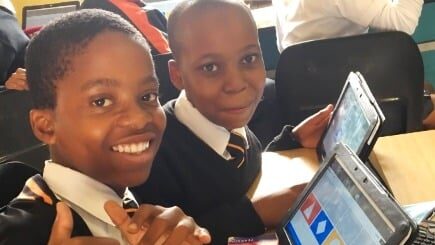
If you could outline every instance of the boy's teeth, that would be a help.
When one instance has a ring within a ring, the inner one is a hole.
[[[123,153],[123,152],[128,153],[135,154],[140,153],[148,149],[149,145],[149,141],[145,142],[143,142],[131,144],[124,144],[112,146],[112,149],[113,151]]]

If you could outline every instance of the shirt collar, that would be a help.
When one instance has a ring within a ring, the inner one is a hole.
[[[11,13],[15,15],[16,13],[15,9],[11,1],[9,0],[0,0],[0,6],[5,8],[11,12]]]
[[[224,157],[226,157],[226,147],[228,143],[230,136],[230,132],[225,128],[213,123],[200,113],[190,102],[187,97],[183,89],[176,101],[175,105],[174,110],[175,115],[178,120],[187,127],[199,138],[212,148],[215,152]],[[244,127],[233,129],[233,131],[238,133],[243,136],[246,144],[248,147],[246,136],[246,131]]]
[[[51,161],[46,161],[43,173],[43,177],[47,184],[50,188],[60,200],[66,200],[106,223],[114,225],[110,218],[104,210],[105,201],[112,200],[122,206],[122,199],[109,187],[79,172]],[[125,194],[134,199],[134,198],[127,188]]]

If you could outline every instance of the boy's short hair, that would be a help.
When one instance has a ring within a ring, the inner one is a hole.
[[[105,11],[96,9],[88,9],[70,13],[51,23],[44,27],[39,34],[32,39],[27,49],[25,65],[27,72],[27,79],[31,94],[34,104],[34,108],[41,109],[54,109],[56,106],[56,82],[61,79],[72,69],[71,64],[73,58],[81,52],[94,37],[105,31],[111,31],[123,33],[130,37],[145,47],[148,53],[150,49],[146,41],[140,33],[130,24],[119,16],[115,14]]]
[[[218,7],[236,5],[243,7],[256,29],[255,22],[251,12],[249,8],[243,3],[239,0],[184,0],[175,7],[171,12],[168,19],[168,37],[169,45],[173,55],[176,59],[181,50],[181,42],[178,33],[182,32],[184,28],[180,28],[181,19],[185,16],[185,11],[192,9],[192,11],[206,11],[211,9],[214,10]]]

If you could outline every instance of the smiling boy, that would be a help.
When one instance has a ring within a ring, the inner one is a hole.
[[[118,16],[99,10],[86,10],[69,14],[45,27],[30,43],[26,58],[27,77],[34,104],[30,117],[32,128],[37,138],[49,145],[51,158],[45,165],[42,176],[36,175],[28,180],[21,194],[0,212],[0,244],[47,244],[53,222],[56,215],[56,203],[61,200],[72,209],[74,222],[72,236],[91,236],[112,238],[123,244],[133,241],[118,229],[104,210],[105,204],[113,202],[121,207],[126,196],[134,204],[134,197],[126,187],[143,183],[147,179],[166,124],[165,116],[158,100],[159,84],[155,74],[149,48],[142,36],[129,24]],[[196,243],[201,243],[201,238],[193,236],[200,228],[178,208],[165,208],[149,205],[141,205],[132,218],[137,221],[139,216],[149,218],[135,225],[140,228],[134,244],[153,243],[164,235],[173,242],[178,243],[191,239]]]
[[[257,138],[246,125],[251,118],[263,94],[265,75],[265,70],[258,38],[257,29],[249,9],[238,1],[222,0],[188,0],[181,2],[170,14],[168,24],[169,42],[174,58],[169,64],[171,80],[176,87],[183,91],[176,100],[168,102],[164,107],[167,118],[167,127],[157,157],[159,164],[153,166],[149,180],[144,184],[132,190],[141,201],[167,206],[178,205],[188,214],[211,232],[214,244],[225,244],[228,236],[251,236],[263,233],[266,228],[272,228],[277,225],[304,186],[298,186],[251,201],[245,194],[261,170],[261,146]],[[299,146],[312,147],[316,144],[329,118],[332,108],[328,107],[295,129],[288,126],[284,128],[283,133],[277,142],[291,148]],[[238,148],[239,153],[232,150]]]

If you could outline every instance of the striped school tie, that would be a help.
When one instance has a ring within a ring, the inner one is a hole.
[[[242,166],[245,161],[245,157],[246,147],[244,138],[239,134],[234,132],[230,132],[230,137],[226,150],[230,153],[231,157],[231,158],[228,160],[238,168]]]
[[[123,205],[123,207],[129,216],[132,217],[134,213],[135,213],[139,206],[135,200],[128,197],[129,196],[124,196],[123,201],[122,199]]]

